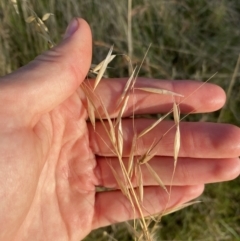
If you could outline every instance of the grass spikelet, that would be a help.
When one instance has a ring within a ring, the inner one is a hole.
[[[11,2],[13,6],[16,13],[17,14],[19,14],[19,10],[17,2],[17,0],[11,0]]]
[[[148,170],[152,175],[152,176],[159,185],[160,186],[165,190],[168,195],[169,193],[162,181],[158,175],[154,170],[149,163],[146,162],[144,165],[146,165],[146,166]]]
[[[120,156],[122,156],[123,152],[123,143],[124,145],[123,136],[122,122],[121,118],[118,124],[118,130],[117,134],[118,142],[118,148]]]
[[[30,24],[31,23],[35,23],[35,27],[36,26],[39,33],[38,33],[41,37],[47,41],[50,48],[51,48],[55,45],[51,38],[49,34],[49,32],[48,28],[44,22],[45,21],[51,16],[55,14],[49,13],[47,13],[43,15],[42,20],[36,13],[36,12],[31,9],[30,8],[31,15],[25,19],[25,23],[26,22]]]
[[[138,136],[137,138],[139,138],[143,136],[153,129],[155,127],[163,120],[172,112],[168,112],[168,113],[161,117],[156,121],[148,127],[143,130]]]
[[[111,56],[113,50],[113,46],[112,46],[109,51],[99,70],[97,77],[96,77],[93,90],[95,90],[97,86],[102,78],[105,71],[112,57]]]
[[[126,95],[122,103],[122,106],[120,108],[120,112],[119,110],[118,116],[116,121],[116,125],[117,125],[122,117],[125,110],[130,96],[128,95]]]
[[[98,113],[99,119],[100,120],[103,127],[105,131],[112,143],[115,151],[112,150],[113,154],[117,154],[118,156],[118,150],[116,150],[116,141],[115,132],[112,121],[111,120],[105,106],[104,106],[102,101],[100,97],[98,96],[92,96],[94,93],[84,82],[81,87],[85,94],[87,99],[90,101],[95,111]],[[96,98],[97,98],[98,102],[102,103],[101,104],[101,106],[107,119],[109,124],[109,128],[106,125],[98,110],[95,105],[93,99]],[[110,128],[110,130],[108,129]]]
[[[129,198],[129,191],[126,185],[127,184],[124,184],[121,180],[121,179],[117,173],[114,169],[110,163],[109,165],[110,167],[114,176],[115,180],[116,180],[119,187],[121,191],[125,196]]]
[[[28,23],[29,23],[33,22],[36,18],[34,16],[30,16],[28,17],[24,20]]]
[[[174,142],[174,155],[173,153],[174,159],[174,163],[172,175],[171,179],[170,192],[171,195],[173,179],[175,174],[177,162],[180,148],[180,130],[179,126],[180,120],[180,111],[179,104],[178,106],[174,100],[173,107],[173,115],[176,128],[176,130]],[[168,204],[170,200],[170,196],[169,194],[169,197]],[[164,210],[164,214],[165,212],[167,210]],[[167,205],[166,206],[167,208]]]
[[[180,118],[180,110],[178,105],[174,102],[173,107],[173,113],[174,119],[176,126],[176,131],[174,143],[174,171],[175,173],[176,163],[177,165],[177,160],[180,148],[180,130],[179,126]]]
[[[90,121],[95,131],[95,124],[96,124],[95,120],[95,116],[94,107],[90,100],[88,99],[90,98],[87,98],[87,102],[88,114]]]
[[[133,89],[138,90],[139,90],[151,93],[159,94],[168,95],[183,97],[184,97],[183,95],[178,93],[163,89],[157,88],[141,87],[142,88],[138,87]]]
[[[141,165],[146,163],[150,161],[156,154],[156,152],[152,154],[144,154],[139,160],[139,164],[141,164]]]
[[[146,152],[142,155],[141,156],[138,160],[139,165],[140,164],[143,164],[151,160],[156,154],[156,152],[155,152],[152,154],[150,154],[152,151],[155,145],[155,138],[153,142]]]
[[[49,19],[49,17],[53,15],[52,13],[47,13],[43,15],[42,20],[43,21],[45,21]]]
[[[102,61],[97,65],[91,69],[91,72],[95,74],[98,74],[103,65],[105,61],[104,59],[103,61]],[[116,55],[112,55],[109,57],[108,64],[116,57]]]
[[[43,32],[47,32],[48,33],[49,32],[47,26],[46,26],[41,18],[37,17],[36,19],[37,23],[37,25],[41,28]]]
[[[138,162],[137,167],[137,177],[138,181],[139,193],[139,198],[141,203],[143,203],[144,191],[143,182],[143,178],[140,164]]]

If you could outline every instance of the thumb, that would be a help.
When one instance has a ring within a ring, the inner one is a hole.
[[[72,20],[67,29],[63,40],[59,45],[44,53],[28,64],[13,73],[3,77],[0,81],[0,114],[2,111],[13,114],[14,111],[18,116],[20,114],[26,118],[26,116],[33,118],[34,115],[43,113],[49,111],[69,97],[70,95],[74,93],[86,76],[90,67],[92,51],[92,40],[90,28],[84,20],[76,18]],[[20,109],[21,113],[17,113]]]

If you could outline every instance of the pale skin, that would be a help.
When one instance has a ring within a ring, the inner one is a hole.
[[[133,218],[132,207],[118,188],[108,163],[110,162],[119,173],[118,160],[101,140],[108,139],[101,125],[97,124],[95,133],[87,118],[87,112],[85,108],[86,99],[79,86],[84,80],[91,64],[91,33],[88,25],[84,20],[76,19],[74,29],[69,28],[62,43],[53,49],[36,58],[33,62],[11,74],[1,78],[0,83],[0,222],[0,240],[14,240],[18,241],[33,240],[65,240],[77,241],[82,239],[94,229]],[[240,171],[239,159],[240,151],[240,128],[230,125],[207,123],[181,123],[181,147],[170,200],[167,208],[174,207],[198,197],[202,192],[205,184],[230,180],[236,178]],[[225,95],[222,89],[212,84],[206,84],[181,104],[181,112],[188,112],[196,109],[197,112],[210,112],[221,108],[225,101]],[[173,130],[159,144],[157,156],[149,162],[162,179],[165,185],[170,185],[173,168],[172,156],[173,152],[172,142],[174,135]],[[143,167],[144,189],[144,205],[147,210],[145,214],[161,212],[166,206],[168,197]],[[172,97],[163,96],[135,91],[135,113],[164,113],[172,108]],[[113,105],[121,93],[126,79],[102,80],[96,91],[102,98],[112,117],[116,117]],[[146,79],[139,79],[137,85],[141,86],[148,85],[162,87],[189,96],[200,84],[196,82],[186,81],[171,82]],[[153,131],[144,136],[140,144],[142,151],[150,146],[154,138],[158,138],[168,130],[172,123],[164,122]],[[123,122],[125,137],[124,156],[128,156],[133,135],[132,121],[125,118]],[[135,123],[137,131],[141,132],[152,120],[137,119]],[[95,186],[103,186],[117,189],[111,192],[95,193]],[[124,115],[129,116],[132,109],[130,103]]]

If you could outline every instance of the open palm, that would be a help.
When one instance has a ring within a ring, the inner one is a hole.
[[[72,36],[68,36],[58,47],[40,56],[28,65],[10,75],[3,77],[0,82],[0,186],[0,240],[79,240],[84,238],[90,231],[99,227],[133,218],[131,205],[118,188],[109,164],[109,161],[116,171],[120,172],[118,161],[109,148],[107,136],[101,124],[97,123],[95,132],[87,121],[86,100],[79,86],[84,79],[91,61],[91,35],[87,24],[82,20],[78,20],[78,28]],[[240,136],[240,130],[233,126],[202,123],[181,123],[182,140],[179,161],[174,180],[171,199],[167,206],[172,207],[188,201],[200,195],[205,183],[229,180],[239,175],[239,161],[240,147],[238,143]],[[220,108],[224,103],[225,95],[219,87],[207,84],[181,104],[182,112],[188,112],[194,109],[200,112],[208,112]],[[159,145],[157,156],[150,161],[152,166],[163,180],[165,185],[170,185],[173,168],[172,160],[174,131],[170,131]],[[168,196],[143,167],[143,177],[145,190],[144,203],[146,214],[160,212],[165,208]],[[164,113],[170,110],[173,100],[167,96],[139,93],[135,94],[136,102],[134,107],[137,114],[150,113]],[[96,90],[103,100],[111,116],[115,118],[114,105],[123,90],[126,79],[104,80]],[[181,93],[185,96],[189,95],[201,84],[188,81],[174,82],[139,79],[137,85],[141,86],[148,85],[157,86]],[[163,122],[154,132],[149,132],[141,141],[142,145],[140,149],[143,153],[151,144],[153,139],[162,135],[171,127],[172,122]],[[125,158],[129,155],[133,132],[132,121],[126,118],[123,122],[125,143],[124,150]],[[152,120],[136,119],[135,128],[139,132],[151,124]],[[95,193],[96,186],[112,187],[114,191]],[[130,103],[124,115],[129,117],[132,108]]]

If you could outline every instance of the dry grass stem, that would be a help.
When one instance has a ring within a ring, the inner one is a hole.
[[[227,101],[222,109],[221,109],[217,122],[221,122],[221,120],[226,109],[228,105],[226,104],[228,104],[228,100],[230,100],[231,94],[237,78],[239,70],[240,64],[240,54],[239,54],[237,62],[235,67],[234,72],[229,85],[228,88],[226,95],[227,97]]]
[[[134,153],[136,150],[137,140],[137,136],[135,132],[133,138],[132,142],[131,149],[128,161],[128,168],[127,172],[130,178],[132,178],[134,167],[133,169],[134,159]]]
[[[131,60],[132,58],[133,51],[132,36],[132,0],[128,0],[128,21],[127,28],[128,50],[128,55]],[[130,64],[128,68],[129,74],[129,76],[132,70],[131,66]]]
[[[104,114],[107,119],[109,126],[110,130],[109,134],[110,134],[112,144],[115,146],[116,144],[116,138],[114,126],[112,120],[109,115],[107,110],[100,97],[99,98],[101,105],[102,108],[104,112]]]

